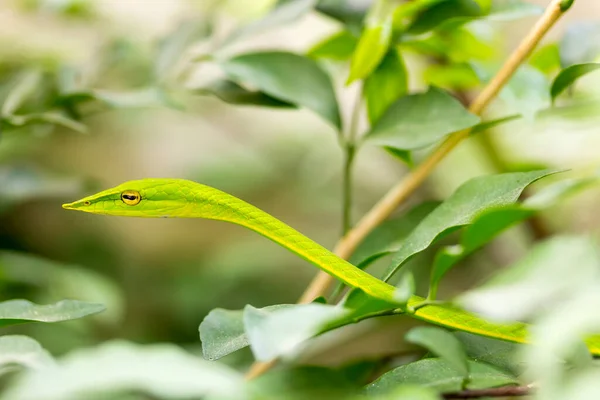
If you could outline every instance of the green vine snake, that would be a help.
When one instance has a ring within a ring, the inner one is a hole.
[[[399,303],[395,296],[396,288],[376,278],[339,257],[269,214],[250,204],[217,189],[190,181],[178,179],[143,179],[128,182],[68,204],[64,204],[63,208],[98,214],[152,218],[201,218],[225,221],[246,227],[268,238],[308,261],[351,287],[360,289],[370,296],[391,303]],[[527,325],[522,323],[504,324],[493,323],[450,305],[426,305],[415,310],[409,306],[422,303],[424,299],[413,295],[406,304],[398,305],[401,310],[412,317],[441,326],[484,336],[524,344],[528,339]],[[586,343],[592,353],[600,355],[600,336],[593,336],[586,339]]]

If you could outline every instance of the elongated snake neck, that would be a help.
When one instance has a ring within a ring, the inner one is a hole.
[[[351,264],[296,230],[262,210],[234,196],[206,186],[201,185],[195,196],[189,200],[185,214],[190,217],[197,217],[221,220],[243,226],[256,232],[298,255],[348,285],[362,290],[371,296],[387,301],[393,301],[395,288]]]

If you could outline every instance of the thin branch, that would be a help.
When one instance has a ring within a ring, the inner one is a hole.
[[[356,150],[356,137],[358,133],[362,103],[362,99],[363,93],[361,85],[358,89],[354,106],[353,106],[348,127],[348,131],[344,141],[342,144],[344,153],[343,182],[342,207],[343,211],[342,220],[342,236],[346,235],[352,227],[352,214],[353,196],[352,192],[353,186],[352,171]]]
[[[432,172],[439,162],[445,158],[456,146],[469,136],[470,128],[450,135],[430,156],[387,193],[355,226],[335,247],[335,253],[343,258],[348,258],[367,235],[382,222],[403,202],[415,191]],[[468,110],[479,115],[486,108],[533,50],[547,32],[566,11],[565,0],[553,0],[547,8],[545,12],[529,33],[521,42],[495,76],[471,104]],[[334,279],[324,272],[320,272],[310,284],[299,300],[300,303],[307,303],[327,292]]]
[[[386,194],[336,245],[334,251],[338,256],[345,259],[349,258],[356,248],[369,233],[382,222],[390,216],[392,212],[414,192],[432,172],[439,162],[445,158],[456,146],[469,136],[470,128],[450,135],[432,154]],[[468,108],[472,112],[479,115],[486,108],[533,50],[548,31],[572,4],[573,0],[552,0],[542,16],[529,33],[521,42],[498,72]],[[324,272],[319,272],[304,292],[297,303],[303,304],[310,303],[316,298],[326,293],[335,279]],[[246,379],[252,379],[269,370],[277,361],[266,363],[255,363],[246,375]]]
[[[495,388],[474,390],[466,390],[458,392],[444,394],[444,399],[473,399],[495,397],[512,397],[529,396],[533,394],[533,389],[531,385],[525,386],[507,386]]]

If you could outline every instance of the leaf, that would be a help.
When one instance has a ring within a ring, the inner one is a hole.
[[[323,328],[333,321],[341,318],[349,313],[349,311],[339,307],[314,303],[310,303],[274,311],[269,313],[248,305],[244,310],[244,326],[253,354],[258,361],[268,361],[281,356],[289,354],[297,350],[298,346],[310,338],[321,332]]]
[[[480,84],[479,78],[470,65],[466,63],[453,63],[448,65],[430,65],[424,72],[424,79],[428,84],[448,90],[457,89],[470,89],[476,87]]]
[[[182,58],[183,54],[197,41],[210,36],[212,29],[211,23],[204,19],[192,18],[187,20],[181,21],[177,24],[175,29],[159,41],[156,57],[154,57],[154,74],[160,80],[164,80]]]
[[[560,50],[560,58],[562,67],[565,68],[572,65],[593,62],[600,54],[600,24],[595,21],[579,21],[568,27],[560,42],[559,48]]]
[[[489,338],[465,332],[456,331],[454,334],[462,344],[469,358],[475,361],[488,363],[509,373],[514,376],[518,376],[523,372],[524,366],[523,362],[519,361],[518,353],[523,350],[524,345]]]
[[[254,86],[269,95],[283,101],[307,108],[315,112],[331,123],[337,128],[341,128],[341,120],[333,86],[329,77],[318,65],[314,60],[296,54],[283,52],[264,52],[244,54],[222,62],[221,66],[230,78]]]
[[[540,49],[533,53],[529,61],[529,64],[540,71],[545,74],[551,74],[556,70],[560,70],[561,66],[559,48],[556,43],[552,43],[541,47]]]
[[[357,80],[366,78],[372,73],[379,64],[387,52],[389,47],[392,35],[392,21],[394,4],[385,0],[377,0],[374,4],[367,17],[367,21],[366,26],[359,40],[351,61],[349,77],[346,84],[349,84]]]
[[[249,382],[249,391],[253,394],[255,399],[282,399],[297,400],[320,399],[348,399],[350,396],[358,394],[360,388],[340,373],[331,369],[320,367],[302,367],[298,368],[271,371]]]
[[[453,132],[472,127],[479,123],[480,119],[465,109],[458,100],[441,90],[433,87],[425,93],[405,96],[393,103],[365,137],[366,143],[406,150],[418,149],[435,143]]]
[[[436,1],[430,6],[422,10],[406,31],[411,34],[417,34],[424,33],[437,27],[448,20],[459,17],[476,17],[482,15],[482,11],[478,3],[472,0],[447,0],[443,1]]]
[[[353,0],[320,0],[316,8],[319,12],[339,21],[343,23],[351,32],[356,33],[360,32],[360,31],[364,17],[368,10],[372,2],[357,2]]]
[[[21,127],[29,124],[40,123],[50,123],[50,124],[62,126],[80,133],[87,133],[87,127],[83,124],[64,115],[58,112],[48,111],[48,112],[28,114],[26,115],[16,115],[6,116],[3,121],[15,127]]]
[[[222,46],[227,45],[237,40],[281,26],[284,26],[296,22],[309,12],[315,7],[317,0],[294,0],[292,1],[283,2],[276,6],[273,10],[263,17],[246,25],[235,31],[224,40]]]
[[[433,202],[426,202],[412,208],[406,214],[385,221],[374,229],[359,245],[351,257],[350,262],[355,265],[362,266],[373,258],[377,258],[381,256],[397,250],[402,244],[409,233],[431,212],[441,203]]]
[[[573,179],[560,181],[541,190],[521,204],[514,204],[491,208],[478,215],[471,225],[466,227],[462,233],[460,245],[448,246],[438,252],[431,273],[430,289],[428,297],[431,300],[435,299],[439,283],[448,270],[481,247],[489,242],[503,231],[512,226],[530,217],[536,212],[544,208],[551,207],[560,200],[570,195],[599,182],[599,177]]]
[[[398,269],[412,256],[424,250],[437,239],[452,230],[472,223],[477,215],[490,208],[513,203],[518,199],[524,188],[537,180],[553,173],[552,171],[543,170],[523,173],[512,173],[484,176],[471,179],[462,185],[445,201],[428,215],[423,220],[407,238],[392,260],[385,276],[385,281],[389,280]]]
[[[194,92],[202,94],[210,94],[229,104],[238,105],[249,105],[269,107],[280,108],[297,108],[294,104],[285,102],[258,91],[251,91],[244,88],[234,82],[226,80],[219,80],[202,87],[193,89]]]
[[[104,311],[105,307],[101,304],[84,302],[73,300],[63,300],[51,305],[38,305],[25,300],[11,300],[0,303],[0,327],[29,322],[60,322],[84,317]]]
[[[112,341],[90,349],[75,351],[58,361],[58,367],[29,372],[20,375],[4,394],[4,400],[31,399],[58,400],[92,398],[115,398],[117,394],[132,393],[142,393],[152,397],[167,399],[197,398],[209,395],[230,399],[243,399],[243,378],[236,372],[222,365],[201,360],[171,344],[143,346],[122,341]]]
[[[347,30],[343,30],[336,33],[321,41],[315,45],[307,52],[307,56],[313,58],[318,59],[323,58],[344,61],[350,59],[356,48],[358,40],[352,33]]]
[[[99,101],[111,107],[119,109],[122,108],[139,108],[162,107],[166,105],[172,105],[166,95],[163,89],[156,87],[149,87],[136,90],[121,92],[116,92],[96,89],[89,92],[90,95],[94,100]]]
[[[449,332],[441,328],[428,326],[420,326],[412,329],[405,335],[405,340],[423,347],[427,349],[434,354],[447,362],[460,374],[466,379],[469,375],[467,355],[460,341]]]
[[[472,129],[470,133],[473,134],[479,133],[493,128],[502,124],[514,121],[521,118],[521,114],[516,114],[492,120],[484,121],[477,125]]]
[[[366,387],[366,393],[370,396],[386,394],[392,391],[399,385],[412,384],[434,389],[440,393],[461,391],[463,387],[464,376],[445,360],[437,358],[428,358],[400,366],[385,374]],[[470,373],[466,385],[466,389],[482,389],[519,383],[514,377],[485,363],[469,360],[468,365]]]
[[[244,329],[243,314],[243,310],[227,310],[219,308],[212,310],[204,319],[199,327],[200,338],[202,342],[203,358],[213,361],[232,353],[249,345],[248,339]],[[279,309],[294,306],[282,304],[266,307],[259,310],[262,312],[269,313]]]
[[[498,321],[524,320],[543,311],[564,300],[574,289],[600,278],[600,262],[594,241],[584,236],[565,236],[553,237],[537,245],[522,259],[512,266],[504,270],[485,284],[462,295],[457,301],[465,308]],[[573,273],[573,265],[577,265],[577,273]]]
[[[375,71],[366,78],[363,89],[369,120],[372,124],[376,123],[389,107],[393,103],[401,97],[407,94],[408,86],[408,79],[406,67],[400,53],[395,49],[391,49],[385,56]]]
[[[38,342],[27,336],[19,335],[6,335],[0,337],[0,376],[9,371],[16,366],[32,369],[40,369],[50,367],[55,365],[54,359]]]
[[[34,93],[40,84],[42,77],[40,71],[35,70],[33,71],[29,71],[23,74],[16,80],[12,89],[4,100],[0,112],[3,117],[14,115],[16,111],[23,106],[23,105]]]
[[[413,153],[409,150],[402,150],[389,147],[384,147],[385,150],[396,159],[401,161],[403,163],[410,167],[414,165],[413,157]]]
[[[572,65],[562,70],[554,80],[550,91],[552,99],[553,100],[576,81],[578,79],[583,76],[599,69],[600,69],[600,63],[589,63],[583,64]]]
[[[107,311],[96,317],[98,322],[117,324],[121,323],[125,308],[123,295],[115,283],[106,277],[92,270],[70,265],[54,262],[27,254],[9,251],[0,251],[0,274],[5,282],[11,283],[15,282],[32,286],[42,290],[53,298],[79,298],[88,301],[101,302],[106,306]]]

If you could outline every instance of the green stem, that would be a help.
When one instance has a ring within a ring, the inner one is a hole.
[[[352,208],[353,200],[352,191],[353,187],[352,176],[352,169],[356,149],[353,143],[347,143],[345,150],[343,178],[343,204],[342,235],[344,235],[352,228]]]
[[[343,178],[342,186],[343,184],[342,223],[342,236],[346,235],[352,227],[352,213],[353,195],[352,191],[353,187],[352,170],[356,152],[356,137],[358,133],[361,109],[362,105],[362,85],[358,91],[356,99],[353,107],[347,134],[342,143],[344,154]]]

